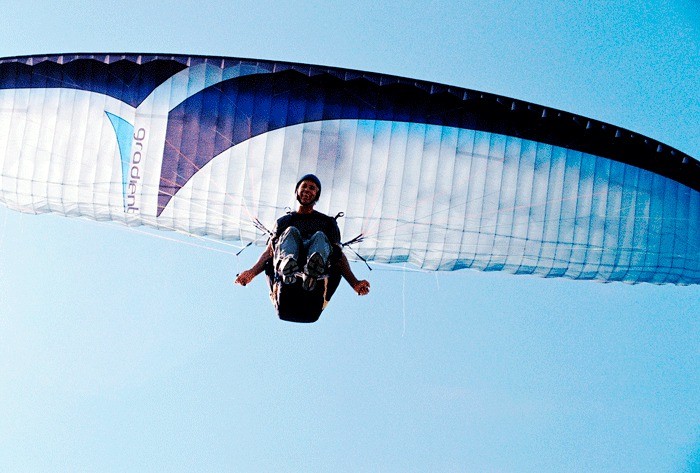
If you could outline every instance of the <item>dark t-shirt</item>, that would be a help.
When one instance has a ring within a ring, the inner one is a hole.
[[[326,215],[314,210],[311,214],[301,214],[296,212],[292,212],[283,216],[277,220],[275,228],[273,232],[275,236],[275,242],[288,227],[293,226],[299,230],[303,239],[308,240],[316,231],[322,231],[328,238],[332,245],[340,243],[340,232],[336,220],[332,217]]]

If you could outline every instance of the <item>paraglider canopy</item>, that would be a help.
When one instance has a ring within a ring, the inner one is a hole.
[[[606,281],[694,284],[700,282],[700,163],[685,153],[628,130],[566,112],[492,94],[381,74],[291,63],[216,57],[94,54],[0,59],[0,140],[7,144],[0,154],[0,199],[10,207],[24,212],[78,215],[247,242],[261,240],[260,221],[269,226],[290,202],[286,189],[294,188],[298,174],[311,171],[324,185],[324,199],[317,204],[322,213],[344,212],[343,235],[363,235],[353,249],[364,259],[387,263],[409,263],[427,270],[471,269]]]

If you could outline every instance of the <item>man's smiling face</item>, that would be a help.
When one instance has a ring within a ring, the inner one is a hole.
[[[309,180],[305,180],[300,183],[297,189],[297,199],[299,203],[306,206],[313,205],[317,199],[318,194],[319,190],[318,186],[313,182]]]

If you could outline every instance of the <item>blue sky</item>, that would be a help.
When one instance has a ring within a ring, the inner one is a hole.
[[[236,273],[257,259],[258,249],[247,249],[240,257],[189,245],[197,242],[167,233],[145,234],[113,225],[49,216],[21,215],[2,208],[0,220],[0,471],[611,471],[700,471],[700,290],[696,287],[602,284],[466,271],[435,274],[354,266],[355,273],[372,281],[372,294],[358,299],[344,283],[319,323],[305,327],[276,321],[261,278],[245,289],[231,284]],[[234,56],[314,63],[394,74],[496,93],[558,108],[628,128],[700,157],[700,2],[678,1],[376,2],[130,2],[5,2],[0,27],[0,56],[89,51],[156,52]]]

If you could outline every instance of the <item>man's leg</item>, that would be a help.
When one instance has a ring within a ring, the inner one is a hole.
[[[275,270],[282,278],[283,284],[289,284],[296,281],[296,274],[299,270],[299,264],[298,264],[300,253],[303,243],[299,230],[295,227],[288,227],[281,235],[274,249],[274,259],[273,261]]]
[[[311,290],[314,288],[316,280],[326,273],[326,268],[332,249],[331,243],[323,232],[318,231],[307,241],[303,244],[308,248],[307,253],[309,255],[304,269],[305,276],[304,283],[304,289]]]

